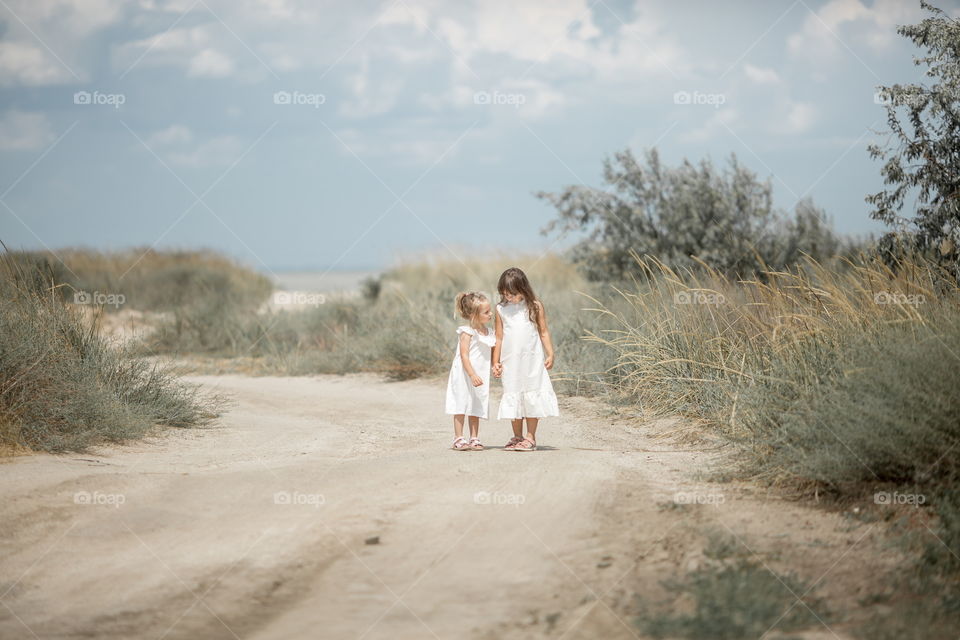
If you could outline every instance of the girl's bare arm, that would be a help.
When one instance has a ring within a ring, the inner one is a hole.
[[[498,371],[501,366],[500,359],[502,347],[503,335],[503,328],[502,319],[499,313],[495,313],[495,334],[496,340],[492,355],[492,364],[495,375],[499,375]]]
[[[538,331],[545,351],[545,366],[548,370],[552,368],[554,359],[554,349],[547,322],[546,313],[545,308],[539,300],[535,302],[535,305]]]
[[[476,374],[469,357],[470,342],[473,336],[465,332],[460,334],[459,347],[459,354],[465,371],[475,386],[480,386],[483,380]]]

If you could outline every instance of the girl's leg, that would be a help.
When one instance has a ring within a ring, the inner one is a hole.
[[[479,416],[469,416],[469,427],[470,435],[471,439],[478,437],[479,425]],[[462,429],[462,423],[461,426]]]
[[[527,428],[527,439],[535,443],[536,439],[535,437],[539,419],[537,418],[526,418]]]
[[[508,441],[504,447],[505,450],[512,450],[516,444],[523,440],[523,419],[512,419],[511,424],[514,436]]]
[[[454,424],[455,438],[459,438],[463,436],[463,430],[465,414],[456,414],[453,418]]]

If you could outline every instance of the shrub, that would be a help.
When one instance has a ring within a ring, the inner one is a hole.
[[[79,450],[102,441],[120,441],[141,436],[156,424],[181,427],[205,424],[213,418],[221,398],[200,396],[198,388],[178,382],[167,370],[134,358],[129,352],[109,346],[76,309],[64,304],[43,262],[27,261],[5,254],[0,257],[0,296],[5,302],[0,308],[0,436],[7,448],[25,447],[50,451]]]

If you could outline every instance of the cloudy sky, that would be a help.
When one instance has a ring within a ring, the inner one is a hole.
[[[763,178],[772,178],[776,205],[787,210],[806,194],[824,207],[842,233],[876,232],[863,197],[882,187],[878,164],[864,150],[870,141],[884,139],[885,114],[874,98],[877,85],[922,80],[911,59],[919,51],[895,29],[925,17],[918,0],[360,0],[332,2],[296,0],[0,0],[0,238],[11,248],[214,247],[263,270],[376,268],[416,252],[504,248],[542,251],[558,239],[539,233],[555,212],[532,194],[575,184],[600,186],[602,160],[617,150],[657,147],[668,164],[708,157],[722,166],[731,152]],[[934,4],[960,17],[960,0],[934,0]]]

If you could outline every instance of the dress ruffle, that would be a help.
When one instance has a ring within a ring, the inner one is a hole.
[[[498,412],[498,419],[518,419],[528,417],[534,418],[558,416],[559,412],[557,397],[552,390],[540,390],[504,393],[501,399]]]

